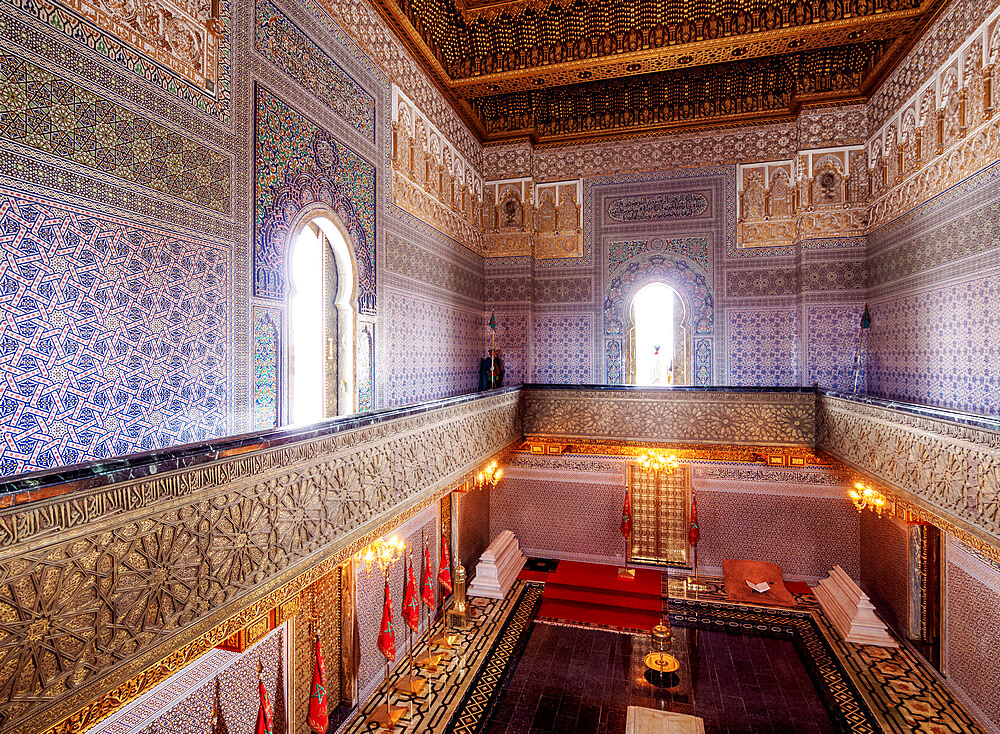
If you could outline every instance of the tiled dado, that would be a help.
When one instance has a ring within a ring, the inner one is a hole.
[[[246,447],[249,452],[171,471],[165,469],[140,478],[0,508],[0,728],[11,734],[82,731],[132,697],[175,671],[163,661],[183,662],[183,649],[207,638],[262,601],[364,546],[388,522],[398,523],[434,501],[456,481],[520,437],[518,393],[502,392],[425,411],[399,411],[344,431],[332,422],[325,431],[271,448]]]
[[[1000,556],[1000,432],[985,427],[955,422],[917,413],[820,394],[817,401],[816,421],[817,447],[886,486],[911,510],[996,559]]]
[[[663,442],[685,442],[736,445],[813,445],[815,438],[814,413],[815,395],[812,391],[788,390],[710,390],[658,389],[632,390],[625,388],[585,389],[529,389],[525,391],[523,428],[526,435],[580,438],[597,441],[629,440]]]

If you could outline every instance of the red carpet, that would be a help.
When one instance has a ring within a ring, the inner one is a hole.
[[[760,604],[787,607],[797,606],[797,602],[783,583],[781,567],[772,563],[742,559],[723,559],[723,572],[725,592],[727,599],[737,603],[755,605]],[[763,581],[769,583],[771,587],[768,591],[761,593],[755,592],[748,586],[747,582],[757,583]]]
[[[550,572],[535,571],[524,569],[518,574],[518,579],[528,581],[547,582],[553,574]]]
[[[801,582],[785,581],[784,584],[788,591],[794,594],[807,594],[812,593],[812,588],[805,582]]]
[[[547,575],[539,616],[562,621],[638,630],[649,630],[660,622],[662,609],[661,592],[661,572],[638,568],[634,579],[618,578],[618,568],[613,566],[561,561],[557,570]]]

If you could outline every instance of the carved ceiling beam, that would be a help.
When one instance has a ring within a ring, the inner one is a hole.
[[[471,99],[519,91],[539,90],[587,81],[596,81],[691,68],[708,65],[790,54],[863,42],[896,39],[913,31],[921,20],[920,10],[910,10],[868,17],[819,23],[809,26],[784,28],[723,38],[698,40],[663,47],[613,53],[463,77],[449,76],[445,83],[459,98]]]

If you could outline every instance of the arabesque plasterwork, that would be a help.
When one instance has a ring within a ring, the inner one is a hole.
[[[965,536],[978,538],[977,546],[989,545],[1000,546],[1000,432],[922,416],[827,396],[819,396],[816,419],[818,447],[866,476],[885,483],[892,491],[913,506],[919,515],[931,514],[945,520]]]
[[[226,460],[192,469],[8,507],[0,512],[0,722],[13,734],[50,730],[66,734],[84,730],[114,707],[156,682],[215,642],[198,639],[223,623],[220,640],[270,607],[261,599],[320,562],[344,555],[368,534],[417,503],[431,502],[442,489],[466,479],[483,461],[520,438],[519,395],[506,394]]]
[[[451,143],[443,137],[422,112],[394,85],[392,89],[393,121],[392,191],[394,204],[481,255],[484,248],[480,219],[482,206],[482,179]]]
[[[531,256],[538,260],[582,258],[584,252],[582,215],[583,185],[582,179],[540,183],[529,177],[484,182],[482,223],[486,257],[508,257]]]
[[[590,390],[525,390],[524,434],[542,437],[557,436],[594,442],[634,440],[740,445],[813,445],[814,439],[814,394],[793,392],[737,392]]]
[[[1000,145],[1000,119],[993,112],[1000,102],[1000,84],[996,83],[1000,58],[1000,8],[996,8],[959,46],[958,50],[929,76],[913,95],[892,112],[868,142],[871,201],[868,226],[871,230],[883,225],[994,162]]]

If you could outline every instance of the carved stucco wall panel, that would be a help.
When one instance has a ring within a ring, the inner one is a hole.
[[[828,396],[820,396],[817,405],[817,446],[845,463],[886,484],[905,499],[954,523],[960,529],[995,547],[1000,541],[1000,512],[998,496],[998,479],[1000,475],[1000,433],[972,426],[914,415],[873,405],[867,405]]]
[[[620,390],[530,390],[525,391],[524,430],[525,435],[583,438],[596,441],[619,440],[635,440],[740,445],[813,445],[815,437],[814,418],[815,394],[784,392],[726,393],[674,391],[655,392]]]
[[[25,734],[48,728],[71,716],[59,731],[79,731],[94,723],[103,712],[92,708],[74,718],[74,713],[122,684],[119,699],[126,700],[144,687],[134,678],[151,666],[158,666],[160,679],[177,669],[162,660],[266,597],[364,538],[366,533],[430,500],[484,460],[520,437],[519,395],[505,394],[257,453],[174,474],[91,490],[0,511],[0,730]],[[145,687],[159,681],[153,674],[147,677]]]

